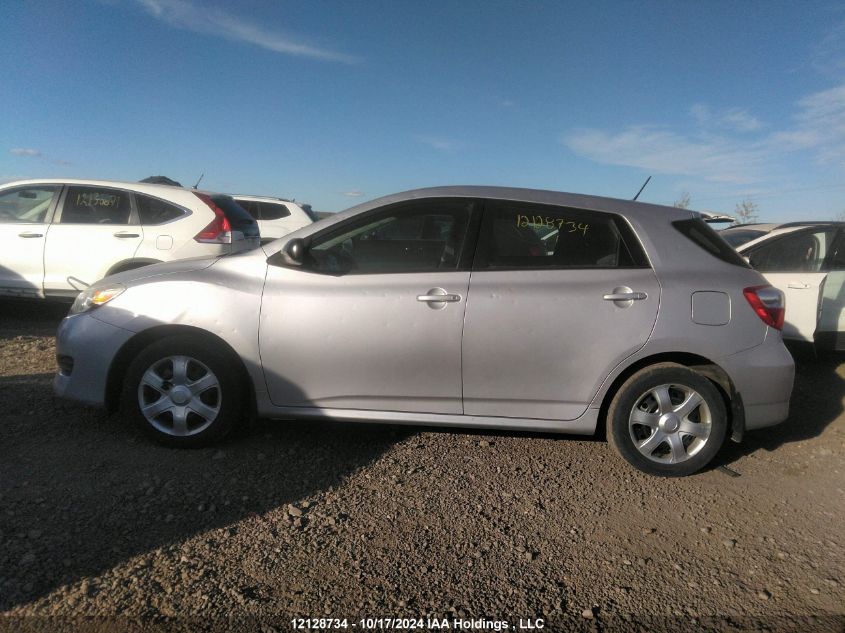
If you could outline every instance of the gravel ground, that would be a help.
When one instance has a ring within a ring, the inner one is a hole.
[[[148,630],[152,629],[290,631],[292,617],[348,617],[350,630],[358,618],[446,618],[451,627],[459,619],[507,620],[513,627],[543,619],[546,630],[796,630],[841,631],[845,625],[845,414],[845,366],[834,360],[800,359],[790,419],[779,427],[749,435],[743,445],[727,444],[713,469],[679,481],[648,477],[627,467],[602,440],[512,433],[462,433],[380,425],[261,421],[218,448],[182,451],[152,446],[118,416],[56,400],[50,391],[55,351],[53,333],[66,307],[0,300],[0,630]],[[394,630],[383,623],[357,630]]]

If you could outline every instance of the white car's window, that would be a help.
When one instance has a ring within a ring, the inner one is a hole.
[[[256,205],[259,207],[260,219],[264,221],[281,219],[290,216],[290,212],[286,205],[279,203],[257,202]]]
[[[262,220],[261,216],[260,209],[257,202],[248,200],[239,199],[235,199],[235,202],[250,215],[253,219],[258,220]]]
[[[65,224],[128,224],[131,210],[130,194],[126,191],[117,189],[77,186],[72,186],[68,188],[59,222]]]
[[[141,225],[155,225],[164,223],[185,215],[185,211],[178,207],[172,204],[154,197],[136,193],[135,196]]]
[[[470,215],[471,202],[446,200],[402,205],[353,223],[314,240],[309,249],[311,270],[336,274],[355,273],[359,274],[440,271],[456,270],[464,244]]]
[[[0,223],[43,223],[54,196],[58,190],[59,186],[34,186],[30,187],[17,187],[0,193]]]
[[[750,254],[750,262],[753,268],[762,272],[816,272],[822,270],[825,259],[830,252],[830,248],[837,230],[828,228],[821,230],[802,231],[769,240],[765,243],[753,249]]]
[[[503,202],[492,202],[486,206],[480,241],[480,250],[476,268],[610,268],[635,266],[634,260],[612,216],[607,214],[594,213],[560,207]]]

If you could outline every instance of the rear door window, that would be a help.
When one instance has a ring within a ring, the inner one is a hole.
[[[642,267],[647,265],[645,256],[632,232],[622,219],[610,214],[553,206],[528,204],[517,202],[494,201],[486,203],[478,252],[474,268],[478,269],[607,268]]]
[[[93,224],[122,225],[129,224],[131,209],[130,195],[128,191],[117,189],[80,186],[69,186],[65,198],[60,220],[61,224]]]
[[[136,193],[135,197],[139,215],[140,221],[142,225],[153,225],[165,223],[185,215],[185,211],[179,207],[163,200],[142,194]]]

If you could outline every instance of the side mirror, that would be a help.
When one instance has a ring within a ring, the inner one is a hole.
[[[286,243],[281,252],[283,258],[288,265],[300,266],[304,263],[307,250],[304,240],[301,238],[294,238]]]

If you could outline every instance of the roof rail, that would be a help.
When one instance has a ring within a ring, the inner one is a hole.
[[[798,221],[790,222],[778,225],[778,228],[794,227],[799,226],[810,226],[841,225],[845,224],[845,222],[839,221],[832,220],[828,221]]]

